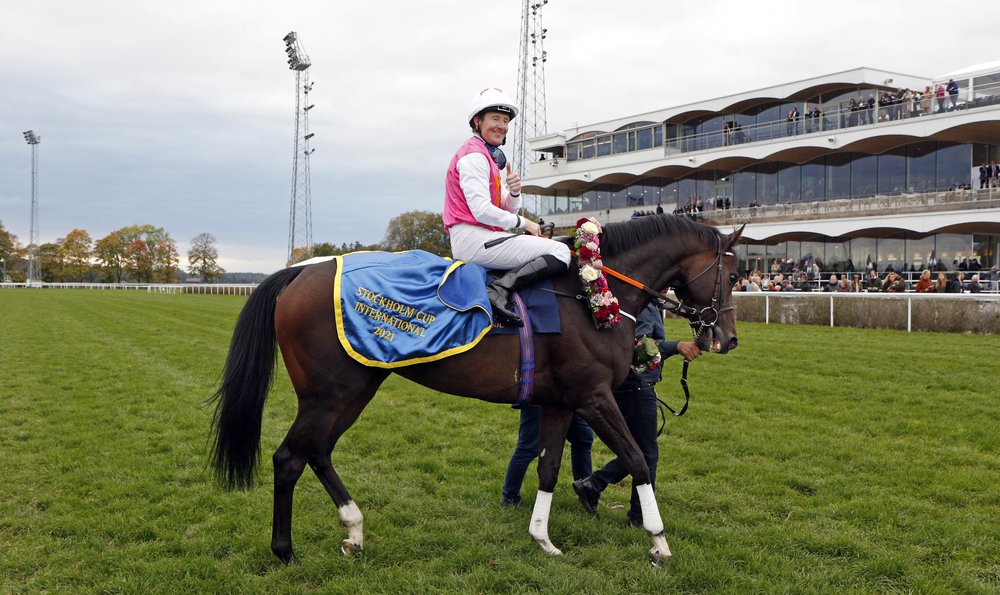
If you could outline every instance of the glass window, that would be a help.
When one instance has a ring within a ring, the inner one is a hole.
[[[890,269],[903,268],[905,257],[905,241],[901,238],[879,238],[877,243],[878,249],[878,269],[880,272]]]
[[[756,197],[756,174],[752,168],[745,171],[738,172],[733,175],[734,197],[734,206],[741,207],[747,207],[753,202]]]
[[[766,272],[766,245],[762,243],[760,244],[748,244],[747,259],[746,265],[749,273],[762,273]]]
[[[764,205],[775,204],[777,199],[777,180],[778,164],[774,163],[765,163],[757,166],[757,197],[759,204]]]
[[[980,270],[987,270],[998,264],[998,248],[1000,248],[1000,236],[995,235],[977,234],[973,236],[973,244],[972,251],[973,255],[979,263]]]
[[[825,271],[836,272],[841,272],[845,271],[847,259],[850,258],[849,253],[849,242],[827,242],[825,248]]]
[[[778,197],[778,202],[784,204],[798,202],[801,198],[801,182],[800,167],[796,165],[790,165],[778,171],[778,185],[777,189]]]
[[[921,271],[925,268],[934,269],[934,260],[933,262],[935,240],[934,235],[929,236],[921,239],[913,238],[908,238],[906,242],[906,261],[907,270],[914,271]]]
[[[878,156],[878,194],[900,194],[904,192],[906,179],[906,164],[905,149],[892,151]]]
[[[580,143],[572,143],[567,146],[567,160],[574,161],[580,158]]]
[[[877,175],[878,171],[877,162],[877,157],[873,155],[863,155],[855,154],[855,158],[851,164],[851,193],[852,197],[864,197],[876,195],[877,185]]]
[[[623,188],[611,191],[610,196],[611,208],[622,208],[630,205],[630,201],[637,201],[641,199],[641,195],[637,196],[633,193],[633,187],[623,187]]]
[[[920,142],[912,144],[907,147],[908,175],[907,188],[909,192],[929,192],[934,190],[936,173],[935,142]]]
[[[590,159],[595,157],[596,152],[595,141],[592,139],[580,143],[581,151],[581,159]]]
[[[860,271],[868,267],[869,264],[875,264],[877,260],[876,240],[874,238],[862,237],[850,239],[850,256],[855,269]]]
[[[613,153],[624,153],[629,150],[628,143],[628,133],[624,132],[620,132],[612,135]],[[600,138],[599,140],[599,148],[600,146]]]
[[[779,242],[774,244],[770,244],[766,246],[766,259],[768,270],[762,272],[774,274],[781,272],[781,267],[783,262],[787,257],[787,249],[786,242]]]
[[[826,161],[826,196],[830,199],[850,197],[851,188],[851,167],[850,163],[851,155],[847,153],[829,155]]]
[[[610,135],[606,135],[597,137],[597,156],[602,157],[607,156],[611,154],[611,139]]]
[[[652,138],[653,128],[644,128],[635,132],[636,138],[636,146],[638,150],[647,149],[652,147]]]
[[[652,129],[653,133],[653,146],[659,147],[663,145],[663,128],[658,125]]]
[[[669,213],[676,209],[680,203],[678,199],[679,187],[679,183],[675,180],[664,185],[660,192],[661,202],[665,211]]]
[[[971,252],[971,237],[966,234],[938,234],[936,240],[936,250],[937,264],[944,270],[952,271],[957,270],[960,263],[963,258],[968,258]]]
[[[972,168],[971,149],[967,144],[947,146],[939,143],[936,162],[937,170],[937,180],[936,189],[941,190],[957,189],[962,184],[970,185],[974,182],[971,177]]]
[[[823,158],[801,166],[802,192],[802,200],[807,201],[813,201],[824,200],[826,196],[826,168]]]
[[[800,245],[801,247],[801,254],[802,268],[810,266],[815,262],[819,267],[821,273],[827,271],[825,265],[824,242],[820,241],[802,241]]]
[[[697,193],[695,180],[692,176],[679,181],[678,192],[678,208],[688,204],[693,204]]]
[[[596,191],[592,190],[588,190],[581,193],[579,197],[579,210],[589,211],[596,210]]]

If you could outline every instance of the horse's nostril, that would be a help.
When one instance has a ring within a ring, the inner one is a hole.
[[[738,340],[735,336],[730,339],[729,344],[729,350],[735,349],[738,345]]]

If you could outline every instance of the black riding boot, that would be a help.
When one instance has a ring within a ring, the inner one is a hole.
[[[494,318],[499,320],[505,324],[518,327],[523,326],[523,320],[515,311],[510,301],[512,292],[529,285],[539,280],[557,273],[567,270],[567,266],[554,256],[550,255],[543,255],[532,260],[518,269],[512,270],[490,283],[487,287],[487,293],[493,309]]]

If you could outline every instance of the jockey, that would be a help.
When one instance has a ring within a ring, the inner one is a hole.
[[[474,135],[466,140],[453,157],[447,170],[443,222],[449,236],[454,258],[493,269],[509,269],[507,273],[489,284],[487,290],[495,318],[513,326],[522,326],[523,322],[510,303],[510,293],[545,277],[568,270],[571,255],[567,245],[540,236],[539,224],[516,214],[521,206],[521,181],[518,173],[513,173],[500,146],[505,143],[509,123],[519,112],[511,99],[500,89],[488,87],[475,96],[467,119]],[[508,192],[502,188],[500,169],[505,169]],[[511,237],[504,229],[521,229],[525,234]],[[484,245],[491,240],[510,237],[504,241],[488,248]]]

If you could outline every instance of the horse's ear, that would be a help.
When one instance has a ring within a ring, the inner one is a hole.
[[[740,240],[746,224],[744,223],[740,228],[731,234],[730,234],[727,247],[726,246],[727,250],[731,250]]]

